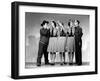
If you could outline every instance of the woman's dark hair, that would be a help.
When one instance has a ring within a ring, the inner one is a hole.
[[[41,26],[43,26],[47,23],[48,25],[49,22],[45,20],[41,23]]]
[[[56,22],[55,21],[51,21],[53,22],[55,27],[56,27]]]
[[[70,26],[70,22],[68,22],[68,26]]]

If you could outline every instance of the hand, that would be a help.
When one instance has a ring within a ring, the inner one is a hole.
[[[68,51],[68,47],[67,48],[66,46],[65,51]]]
[[[62,27],[62,23],[59,21],[57,21],[58,25]]]
[[[47,29],[50,29],[50,26],[47,26]]]
[[[79,46],[81,46],[81,42],[79,42]]]

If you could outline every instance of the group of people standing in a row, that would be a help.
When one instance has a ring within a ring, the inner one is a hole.
[[[37,62],[37,66],[41,66],[41,60],[43,53],[44,55],[45,61],[45,65],[51,64],[49,65],[55,65],[56,54],[59,54],[60,58],[60,63],[61,65],[66,64],[65,59],[66,59],[65,57],[65,53],[68,52],[69,65],[72,65],[73,63],[73,58],[75,53],[75,63],[78,65],[82,65],[82,50],[81,52],[82,44],[82,37],[83,33],[82,32],[82,28],[79,26],[80,22],[79,20],[71,20],[68,22],[68,26],[65,30],[64,23],[60,22],[61,21],[57,21],[51,20],[53,21],[48,21],[44,20],[41,25],[43,27],[40,30],[40,37],[39,46],[38,53]],[[50,53],[50,60],[51,58],[50,64],[48,58],[48,53]]]

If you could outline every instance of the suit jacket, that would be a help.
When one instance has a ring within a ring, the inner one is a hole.
[[[48,45],[50,36],[50,29],[46,29],[42,28],[40,30],[40,42],[44,43],[44,44]]]
[[[83,34],[82,29],[79,25],[78,27],[75,27],[75,34],[74,32],[75,36],[75,41],[80,41],[78,42],[83,41],[81,39]]]

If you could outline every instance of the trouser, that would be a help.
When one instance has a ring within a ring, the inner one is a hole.
[[[82,64],[82,50],[81,49],[82,45],[82,41],[79,41],[75,40],[75,54],[76,64]]]
[[[37,60],[37,64],[41,64],[41,59],[44,53],[45,64],[48,63],[48,57],[47,46],[49,46],[44,44],[40,42],[39,43],[38,55]]]

